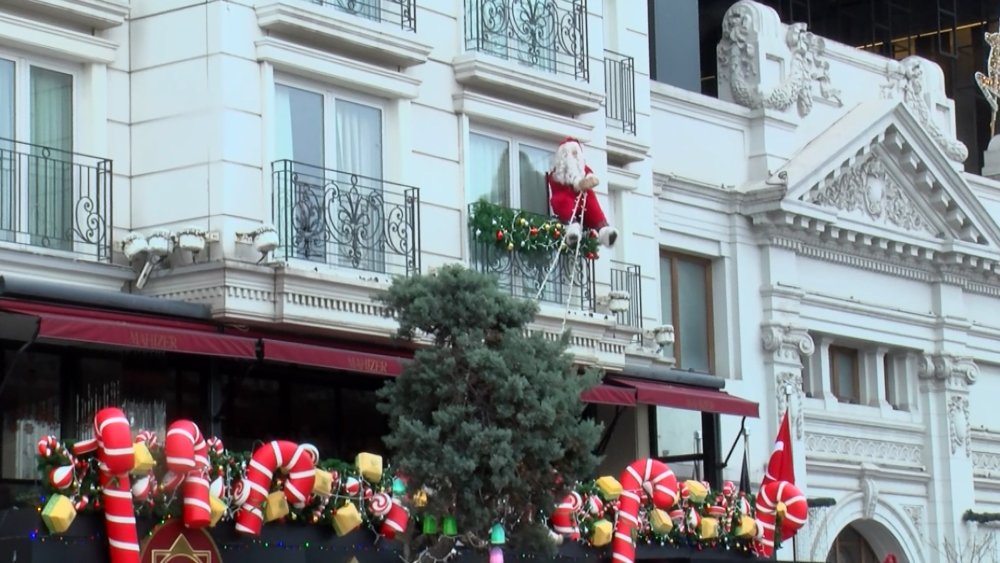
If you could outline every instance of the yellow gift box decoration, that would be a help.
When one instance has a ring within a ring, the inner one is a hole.
[[[688,480],[683,483],[689,494],[689,502],[697,504],[701,504],[705,501],[708,491],[704,484],[699,481],[693,480]]]
[[[138,442],[133,445],[134,455],[134,466],[130,473],[134,475],[144,475],[155,469],[156,463],[149,450],[146,444],[142,442]]]
[[[333,479],[331,473],[323,470],[317,469],[315,471],[315,478],[314,482],[313,493],[324,497],[332,495],[332,483]]]
[[[719,523],[718,519],[711,517],[704,517],[701,521],[699,527],[700,538],[703,540],[713,539],[718,537],[719,527]]]
[[[591,538],[591,544],[596,547],[602,547],[608,544],[612,541],[614,530],[612,523],[604,518],[594,523]]]
[[[63,495],[57,494],[53,494],[50,498],[43,509],[41,515],[44,523],[51,533],[56,534],[62,533],[68,530],[75,518],[77,513],[75,508],[69,498]]]
[[[356,507],[349,501],[337,509],[333,521],[333,526],[338,536],[342,536],[347,534],[360,526],[362,522],[362,518]]]
[[[210,527],[214,527],[221,519],[229,507],[221,500],[214,496],[210,496],[210,508],[211,512]]]
[[[757,529],[756,521],[751,517],[744,514],[741,518],[739,526],[737,527],[736,534],[739,537],[746,538],[755,537]]]
[[[422,508],[426,506],[428,501],[428,497],[425,491],[421,490],[415,493],[412,498],[413,506],[418,508]]]
[[[383,464],[382,463],[382,457],[376,454],[366,453],[359,453],[356,458],[356,468],[365,480],[374,483],[380,482],[382,477]]]
[[[265,522],[270,522],[281,518],[289,514],[289,506],[285,494],[279,490],[268,495],[264,512],[264,518]]]
[[[612,476],[603,476],[596,480],[596,485],[600,491],[602,496],[606,500],[615,500],[621,495],[623,488],[619,481]]]
[[[651,528],[655,533],[662,534],[667,534],[673,529],[674,525],[669,513],[661,509],[654,509],[650,514],[649,520]]]

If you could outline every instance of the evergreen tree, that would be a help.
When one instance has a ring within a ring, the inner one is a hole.
[[[591,476],[599,460],[593,452],[602,431],[597,422],[583,419],[580,393],[598,383],[599,375],[591,369],[579,375],[567,353],[568,335],[554,341],[537,334],[526,335],[526,327],[537,311],[536,303],[505,295],[488,276],[455,265],[441,268],[436,274],[397,279],[381,300],[399,321],[399,338],[410,339],[424,335],[433,339],[433,346],[419,350],[403,375],[380,391],[379,409],[390,418],[390,433],[384,438],[397,467],[408,476],[411,493],[425,486],[431,491],[424,514],[438,516],[453,515],[457,520],[460,536],[467,544],[482,545],[494,523],[501,522],[513,547],[535,550],[553,549],[545,516],[573,482]]]

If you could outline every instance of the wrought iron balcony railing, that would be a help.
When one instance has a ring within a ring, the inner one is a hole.
[[[586,0],[465,0],[465,50],[481,52],[518,62],[543,71],[572,76],[578,80],[589,81],[589,68]]]
[[[14,140],[0,138],[0,242],[19,243],[65,251],[104,262],[111,261],[112,176],[113,172],[111,160]]]
[[[514,296],[533,300],[537,296],[540,301],[556,304],[576,310],[594,311],[596,288],[595,284],[594,261],[570,252],[561,253],[557,261],[555,257],[559,250],[531,251],[509,250],[494,242],[485,240],[470,231],[470,260],[472,269],[495,276],[501,289],[508,291]],[[531,218],[535,215],[524,212],[522,216]],[[470,208],[470,215],[473,211],[474,203]]]
[[[641,269],[639,265],[612,260],[610,286],[611,292],[624,292],[628,294],[629,307],[626,311],[616,312],[617,322],[621,325],[626,326],[642,331],[642,302]]]
[[[330,170],[288,160],[272,162],[273,190],[273,220],[278,230],[281,245],[276,251],[286,259],[297,258],[359,270],[409,276],[420,271],[419,192],[416,188],[342,171]]]
[[[605,103],[606,117],[609,125],[626,133],[635,135],[636,129],[635,72],[634,58],[611,51],[605,51]]]
[[[314,3],[325,6],[330,6],[345,12],[379,22],[386,22],[398,25],[405,31],[416,32],[416,0],[309,0]]]

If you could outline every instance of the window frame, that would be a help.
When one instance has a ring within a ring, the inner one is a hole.
[[[861,367],[860,362],[862,353],[859,349],[843,345],[831,344],[828,349],[830,369],[830,381],[831,391],[838,402],[852,404],[861,404],[861,397],[862,393],[861,384]],[[851,397],[846,397],[841,393],[840,384],[839,362],[837,360],[837,352],[844,352],[853,355],[851,363],[853,368],[852,375],[855,393]]]
[[[277,89],[279,85],[298,89],[321,95],[323,99],[323,126],[324,158],[323,169],[328,170],[342,170],[336,165],[331,166],[331,162],[336,162],[336,101],[340,100],[378,109],[380,114],[381,162],[382,176],[381,180],[385,181],[389,140],[387,123],[387,117],[390,113],[389,100],[378,96],[367,95],[344,88],[291,74],[275,71],[271,87],[272,106],[271,111],[271,128],[268,141],[272,156],[271,162],[277,160],[278,150],[276,143],[276,133],[278,128],[277,95]]]
[[[508,143],[508,176],[510,180],[508,201],[497,204],[512,209],[524,209],[521,199],[520,180],[520,159],[513,156],[520,155],[520,147],[523,145],[536,150],[547,151],[550,155],[549,167],[544,172],[548,172],[551,167],[551,159],[556,150],[544,148],[546,144],[552,145],[536,137],[521,135],[499,129],[479,126],[471,126],[469,130],[468,150],[465,154],[470,155],[466,160],[465,167],[471,175],[474,172],[471,167],[471,156],[472,137],[476,135]],[[475,200],[468,200],[468,194],[469,190],[465,190],[466,204],[473,204]],[[551,208],[549,204],[542,215],[552,215]],[[549,198],[546,192],[546,202]],[[527,210],[531,212],[537,211]]]
[[[681,353],[683,332],[680,326],[680,298],[678,286],[678,273],[677,262],[682,259],[686,261],[699,263],[703,266],[705,273],[706,336],[707,340],[708,373],[715,374],[717,365],[716,361],[713,293],[713,271],[714,261],[710,258],[668,249],[660,248],[660,263],[665,259],[670,261],[671,316],[670,323],[674,330],[673,357],[678,368],[685,369]],[[661,279],[660,299],[663,299]],[[667,319],[661,319],[664,324]]]

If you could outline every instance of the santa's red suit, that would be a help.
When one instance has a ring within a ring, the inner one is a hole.
[[[573,138],[567,138],[558,147],[552,169],[545,175],[550,194],[550,207],[559,220],[567,225],[566,238],[568,243],[573,244],[582,236],[581,219],[583,228],[597,232],[601,243],[606,246],[613,246],[617,238],[617,231],[609,225],[596,194],[593,189],[599,182],[590,167],[586,165],[583,157],[582,146],[579,141]]]

